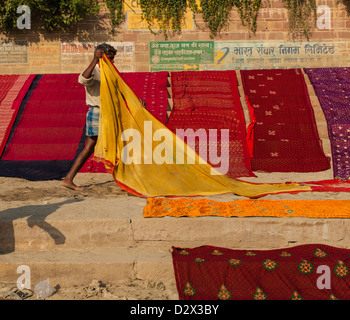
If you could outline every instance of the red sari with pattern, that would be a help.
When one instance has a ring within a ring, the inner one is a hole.
[[[251,123],[248,128],[247,138],[250,148],[252,168],[254,171],[277,172],[317,172],[326,170],[330,168],[330,158],[325,156],[322,146],[322,141],[319,137],[314,114],[303,75],[300,69],[284,69],[282,70],[249,70],[241,71],[243,85],[251,117]]]
[[[350,259],[350,250],[319,244],[310,244],[275,250],[234,250],[220,247],[206,246],[194,248],[173,248],[172,254],[176,283],[180,300],[314,300],[328,300],[333,299],[346,300],[350,299],[350,277],[349,273]]]
[[[182,72],[171,72],[172,94],[174,106],[166,126],[177,135],[179,128],[188,131],[193,129],[193,134],[188,134],[184,137],[184,141],[188,144],[190,138],[195,141],[193,149],[211,165],[232,178],[254,176],[251,167],[247,143],[245,138],[246,130],[244,115],[242,110],[235,71],[182,71]],[[229,159],[227,167],[221,171],[216,156]],[[223,130],[227,130],[228,134],[228,138],[223,136]],[[201,138],[196,139],[196,132],[198,134]],[[215,131],[217,135],[212,134]]]

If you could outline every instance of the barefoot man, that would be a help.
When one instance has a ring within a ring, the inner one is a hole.
[[[103,43],[96,47],[92,61],[85,71],[80,74],[78,80],[79,83],[85,86],[86,96],[86,103],[89,107],[86,117],[86,139],[84,148],[80,154],[79,154],[70,170],[66,176],[62,181],[62,185],[68,188],[75,190],[82,191],[83,189],[75,185],[73,181],[76,175],[91,155],[93,154],[98,135],[100,104],[100,70],[98,64],[99,60],[104,52],[113,63],[117,51],[113,46]]]
[[[103,43],[96,47],[92,61],[85,71],[80,74],[78,80],[79,83],[85,86],[86,96],[86,103],[89,107],[86,117],[86,139],[84,148],[80,154],[79,154],[70,170],[66,176],[62,181],[62,186],[75,190],[81,191],[84,189],[75,185],[72,181],[88,159],[93,153],[97,140],[99,128],[100,98],[100,69],[98,64],[103,52],[113,62],[117,51],[113,46]],[[140,97],[140,101],[143,107],[145,107],[145,103]]]

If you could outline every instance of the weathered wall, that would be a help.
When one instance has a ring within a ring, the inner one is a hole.
[[[258,20],[258,29],[255,35],[249,34],[247,28],[242,25],[236,8],[232,11],[230,24],[228,30],[212,40],[209,30],[204,28],[205,24],[197,14],[198,27],[189,19],[181,35],[168,39],[166,44],[163,35],[153,35],[147,28],[145,24],[140,22],[138,11],[137,0],[128,0],[125,7],[127,19],[115,35],[110,34],[108,10],[101,8],[99,18],[87,19],[67,33],[51,33],[39,34],[31,30],[19,30],[9,36],[0,35],[0,74],[57,73],[79,73],[86,67],[92,56],[94,43],[109,42],[118,47],[116,63],[120,71],[127,72],[137,71],[181,70],[244,69],[342,66],[350,66],[350,17],[346,15],[345,7],[336,0],[318,0],[317,5],[327,5],[330,9],[331,24],[330,29],[315,29],[309,43],[305,40],[292,42],[288,30],[288,14],[281,0],[270,0],[270,7],[261,8]]]

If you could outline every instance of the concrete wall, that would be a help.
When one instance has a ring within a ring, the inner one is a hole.
[[[163,35],[155,35],[148,31],[146,25],[139,20],[137,0],[128,0],[125,8],[127,19],[113,36],[110,31],[109,13],[107,9],[102,7],[98,18],[86,19],[67,33],[38,33],[33,30],[19,30],[9,35],[0,35],[0,74],[79,73],[87,66],[92,56],[94,43],[109,42],[119,48],[116,63],[121,72],[139,72],[163,70],[175,71],[182,70],[244,69],[277,68],[350,66],[350,16],[346,15],[345,7],[336,0],[318,0],[317,6],[327,5],[330,10],[330,29],[315,29],[309,42],[304,38],[292,43],[288,30],[288,13],[281,0],[270,0],[270,7],[261,8],[258,20],[258,29],[255,35],[249,34],[247,28],[241,24],[237,9],[232,9],[230,26],[227,31],[212,39],[200,15],[196,17],[198,27],[189,19],[181,35],[169,39],[166,44]],[[321,22],[325,22],[322,18],[324,11],[319,14]]]

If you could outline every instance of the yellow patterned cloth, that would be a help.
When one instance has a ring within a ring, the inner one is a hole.
[[[189,199],[149,198],[143,212],[144,217],[162,217],[166,216],[179,217],[196,217],[209,216],[232,217],[297,217],[320,218],[350,218],[350,200],[275,200],[243,199],[227,202],[222,202],[205,199]]]
[[[295,183],[283,184],[254,184],[230,178],[220,173],[201,158],[179,138],[148,112],[141,104],[138,98],[130,88],[123,80],[112,63],[105,56],[100,60],[101,76],[101,93],[99,135],[94,153],[96,158],[105,162],[107,170],[112,173],[115,180],[123,189],[135,195],[144,197],[167,196],[185,196],[208,195],[231,193],[253,198],[268,194],[291,192],[311,191],[311,187]],[[181,158],[186,160],[181,164]]]

